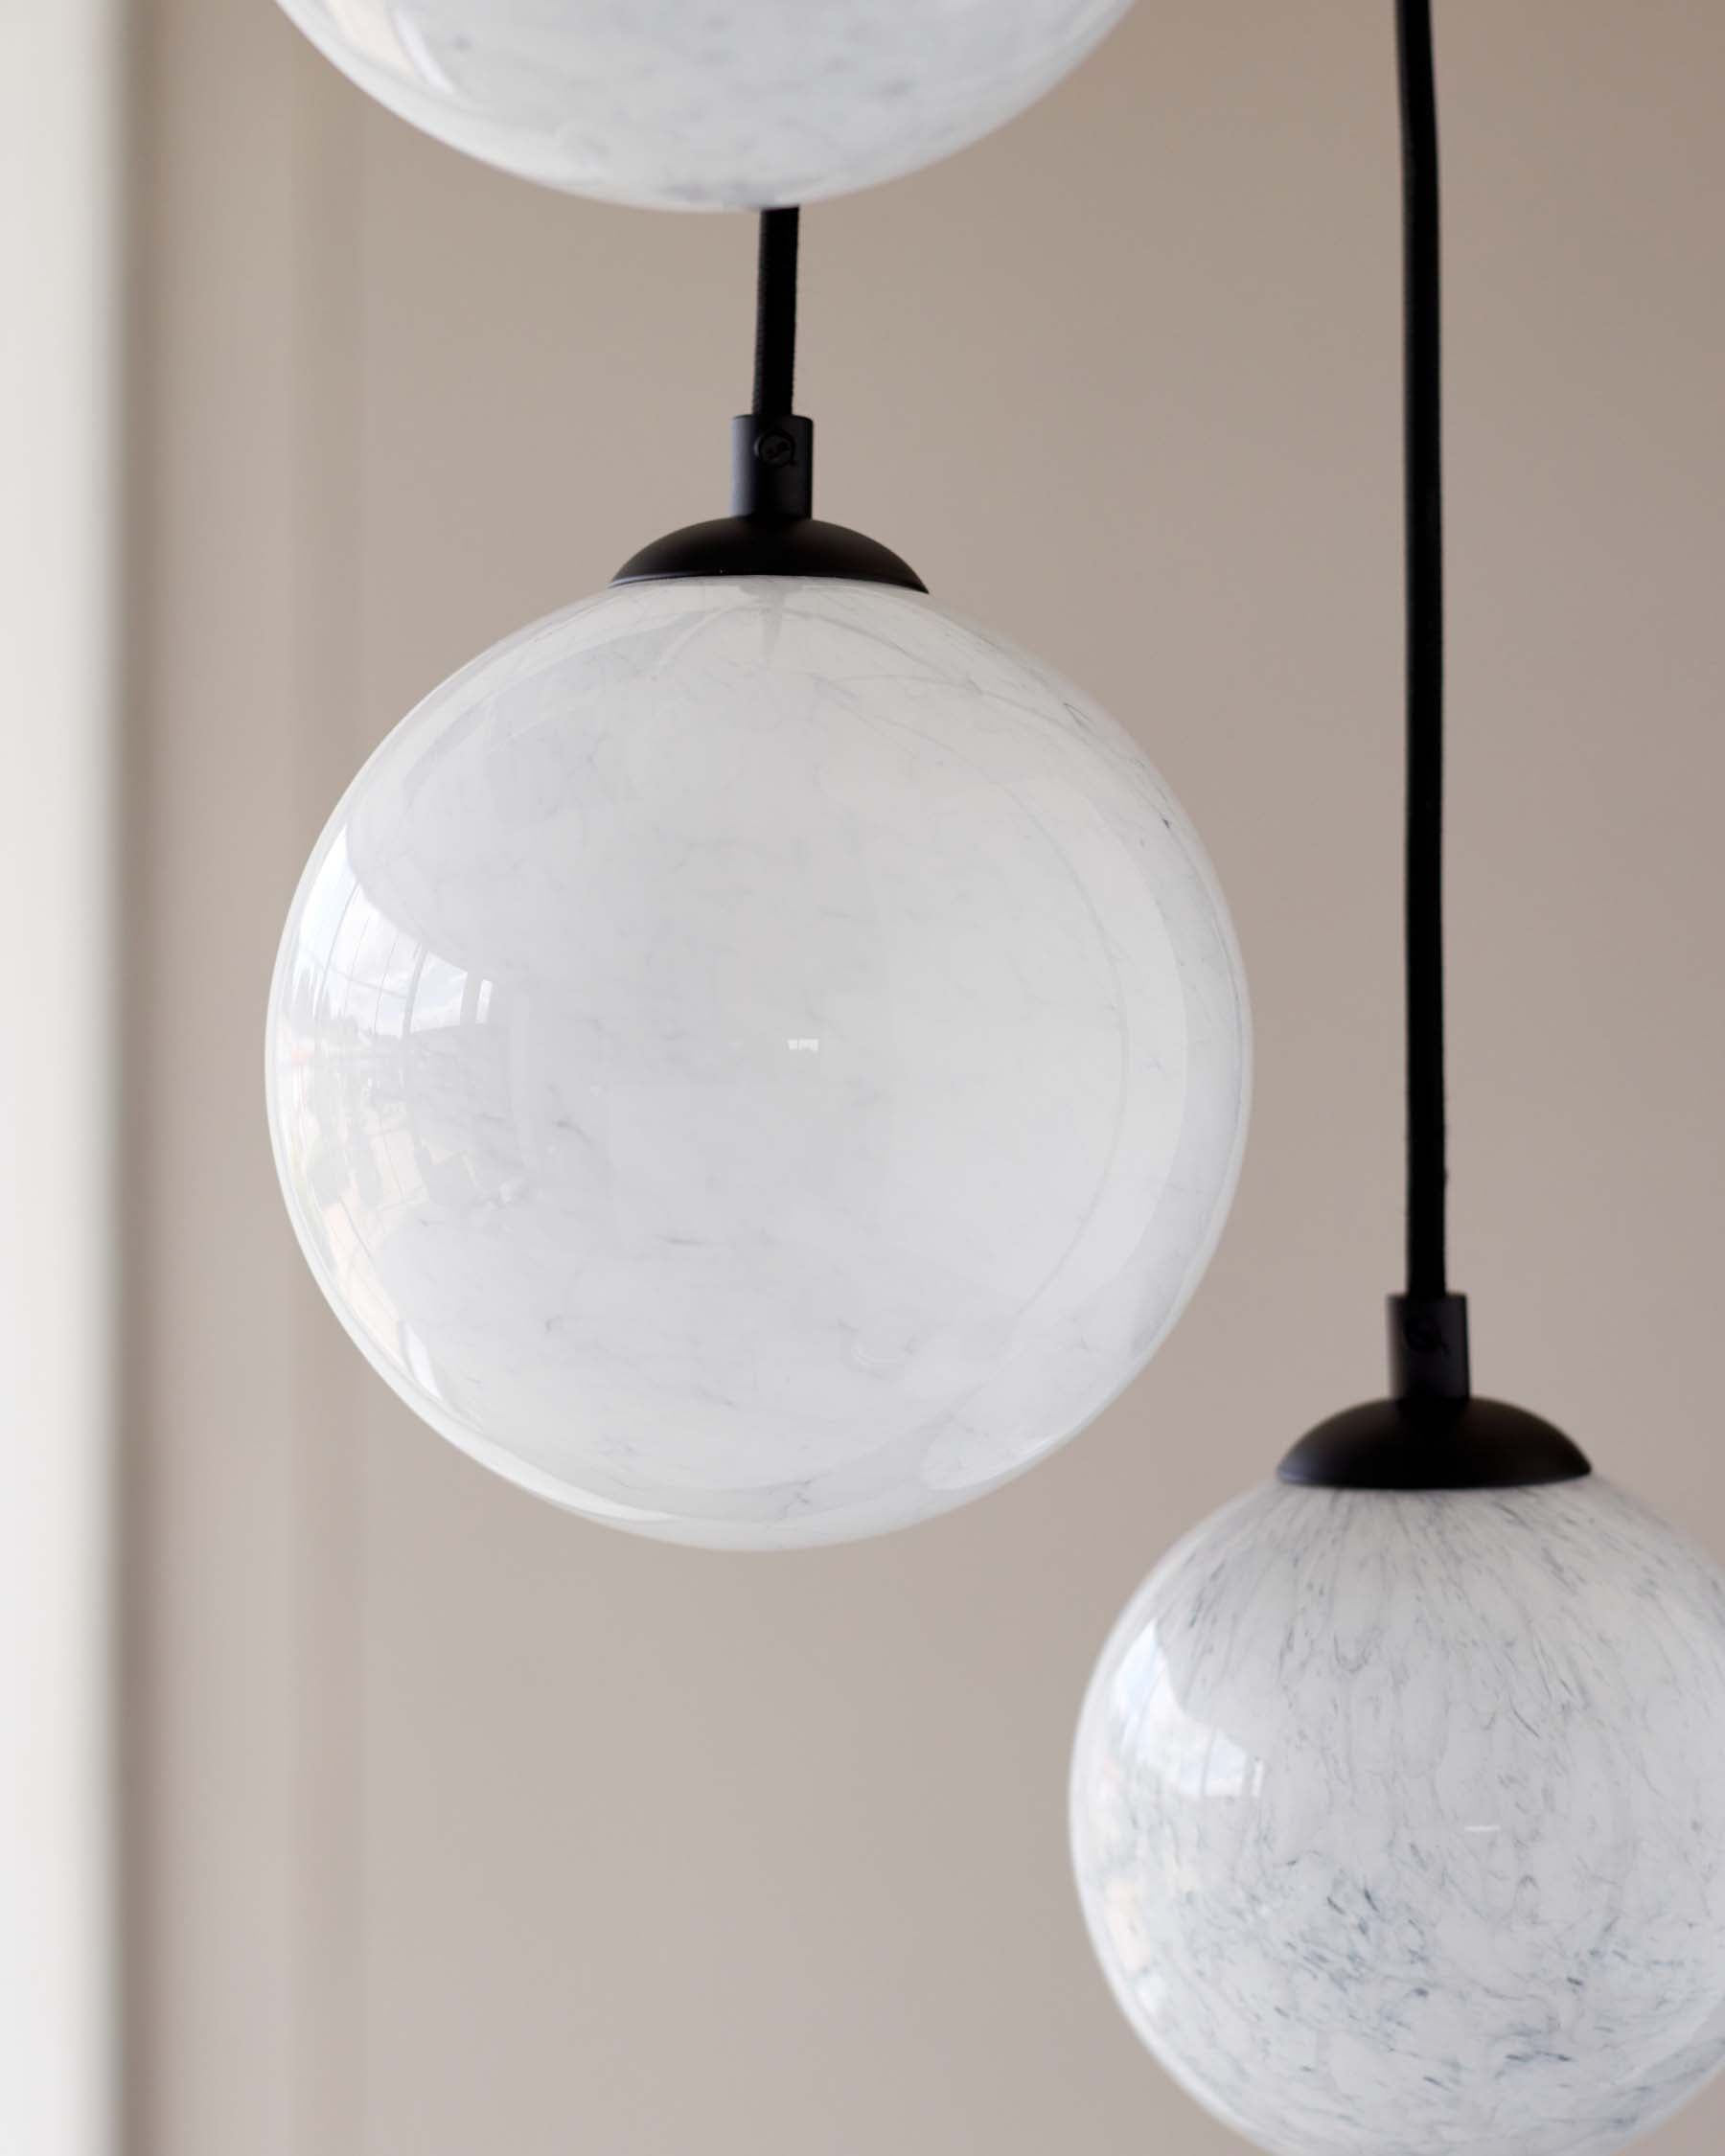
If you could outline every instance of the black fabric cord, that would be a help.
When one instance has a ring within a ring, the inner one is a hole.
[[[761,212],[760,228],[753,417],[764,420],[782,419],[792,414],[795,349],[799,210],[794,207]]]
[[[1405,914],[1407,1101],[1407,1284],[1410,1296],[1441,1296],[1447,1292],[1442,880],[1444,635],[1440,428],[1440,275],[1438,135],[1430,0],[1397,0],[1404,238],[1404,328],[1407,740]]]

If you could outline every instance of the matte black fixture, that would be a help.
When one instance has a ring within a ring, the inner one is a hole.
[[[1389,1302],[1391,1395],[1328,1417],[1295,1445],[1278,1469],[1282,1480],[1322,1486],[1409,1490],[1502,1487],[1569,1480],[1590,1473],[1587,1457],[1562,1432],[1522,1409],[1471,1395],[1466,1298],[1448,1290],[1447,1262],[1442,862],[1444,653],[1438,161],[1430,0],[1399,0],[1396,14],[1402,140],[1407,675],[1405,904],[1407,1140],[1407,1291]]]
[[[816,520],[813,515],[813,424],[793,411],[799,218],[796,207],[761,213],[754,393],[751,411],[731,421],[731,515],[679,529],[640,549],[618,571],[612,583],[678,577],[796,576],[857,581],[927,590],[921,580],[896,553],[851,528]]]

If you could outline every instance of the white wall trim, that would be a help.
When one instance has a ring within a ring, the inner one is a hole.
[[[115,677],[117,192],[120,126],[119,0],[9,0],[0,11],[0,643],[7,685],[0,723],[0,2151],[14,2156],[105,2156],[115,2141],[110,1506],[114,1347],[112,714]]]

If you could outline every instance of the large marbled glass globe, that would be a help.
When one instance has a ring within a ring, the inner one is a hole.
[[[1248,1100],[1248,1016],[1233,937],[1204,852],[1141,750],[1076,688],[915,592],[858,583],[763,577],[618,585],[496,647],[436,691],[383,742],[329,821],[292,904],[269,999],[268,1110],[288,1209],[322,1291],[377,1369],[428,1423],[501,1474],[593,1518],[689,1542],[759,1548],[829,1541],[895,1527],[965,1502],[1029,1465],[1084,1425],[1141,1368],[1192,1292],[1217,1238],[1237,1171]]]
[[[1725,1575],[1708,1557],[1612,1484],[1594,1478],[1525,1490],[1397,1494],[1269,1485],[1224,1509],[1177,1547],[1131,1603],[1101,1659],[1083,1709],[1070,1787],[1076,1875],[1092,1942],[1127,2019],[1167,2070],[1223,2122],[1275,2156],[1609,2156],[1683,2102],[1725,2058]]]
[[[338,67],[383,104],[437,138],[502,169],[570,192],[642,207],[709,209],[787,206],[825,198],[914,171],[970,144],[1020,113],[1075,66],[1125,12],[1131,0],[282,0],[288,13]]]

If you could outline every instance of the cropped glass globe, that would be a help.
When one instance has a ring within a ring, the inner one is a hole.
[[[788,206],[836,195],[915,171],[974,142],[1024,110],[1074,67],[1126,11],[1131,0],[281,0],[288,13],[336,66],[391,110],[441,140],[504,170],[574,193],[642,207],[709,209]]]
[[[1073,1857],[1092,1940],[1128,2020],[1168,2071],[1223,2122],[1274,2156],[1607,2156],[1663,2119],[1715,2071],[1725,2053],[1725,1576],[1708,1557],[1611,1484],[1595,1478],[1538,1488],[1414,1495],[1268,1486],[1214,1515],[1169,1556],[1129,1606],[1101,1659],[1082,1714],[1071,1781]]]
[[[495,648],[437,690],[385,740],[329,821],[292,903],[270,998],[266,1069],[276,1159],[294,1226],[324,1294],[377,1369],[429,1424],[503,1475],[593,1518],[684,1541],[752,1548],[825,1542],[895,1527],[963,1502],[1037,1460],[1094,1415],[1141,1368],[1192,1291],[1217,1237],[1234,1181],[1247,1106],[1247,1012],[1231,929],[1200,846],[1140,750],[1071,685],[914,591],[825,579],[655,581],[614,586]]]

